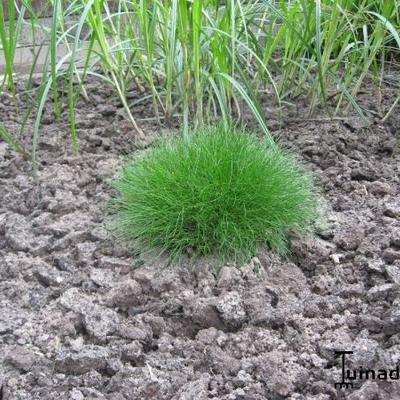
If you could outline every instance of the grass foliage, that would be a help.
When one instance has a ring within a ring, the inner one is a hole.
[[[27,112],[35,117],[33,134],[32,159],[36,165],[40,124],[46,102],[53,100],[55,116],[60,120],[60,110],[68,108],[73,148],[78,149],[77,131],[75,125],[75,111],[77,100],[82,96],[87,97],[85,87],[88,76],[103,81],[114,88],[134,129],[142,136],[141,123],[131,112],[141,102],[151,102],[155,121],[163,125],[179,120],[186,135],[190,127],[200,127],[222,117],[226,122],[233,115],[240,120],[247,106],[267,136],[266,117],[259,101],[267,96],[277,107],[293,102],[299,95],[308,98],[311,112],[320,104],[333,111],[340,112],[351,107],[363,116],[366,110],[358,103],[357,96],[366,78],[374,78],[379,98],[380,84],[387,73],[398,66],[400,49],[400,14],[397,0],[290,0],[225,0],[121,0],[111,1],[101,0],[47,1],[52,10],[51,26],[45,26],[38,11],[32,7],[32,0],[0,0],[0,56],[4,57],[6,65],[0,88],[15,93],[14,59],[22,28],[29,28],[34,39],[39,31],[46,37],[47,45],[36,46],[31,76],[39,56],[46,51],[40,86],[32,92],[31,78],[27,83],[27,89],[32,95],[32,105]],[[400,87],[395,79],[386,82],[399,89],[399,95],[381,115],[384,121],[393,112],[400,100]],[[139,93],[138,98],[131,102],[126,94],[133,89]],[[57,50],[62,47],[64,56],[57,58]],[[5,10],[10,16],[10,22],[4,21]],[[4,135],[0,130],[0,136],[11,143]],[[21,138],[14,136],[12,144]]]
[[[254,136],[243,131],[217,126],[190,133],[187,138],[177,137],[163,141],[137,158],[126,162],[119,177],[114,183],[116,194],[113,200],[114,230],[120,238],[132,242],[141,250],[157,249],[174,257],[186,252],[202,255],[215,255],[224,260],[228,259],[241,260],[255,254],[258,245],[264,244],[281,253],[287,251],[287,235],[289,231],[307,229],[315,214],[315,201],[311,178],[290,154],[266,141],[261,142]]]

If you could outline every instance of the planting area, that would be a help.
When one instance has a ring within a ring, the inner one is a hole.
[[[36,184],[31,175],[31,166],[2,142],[0,150],[0,399],[104,399],[117,400],[140,399],[222,399],[226,400],[303,399],[397,399],[400,387],[398,381],[356,380],[353,388],[339,390],[333,385],[341,379],[340,359],[335,358],[334,350],[350,350],[355,352],[347,361],[347,368],[396,368],[400,361],[400,220],[400,173],[398,131],[400,122],[395,112],[385,123],[371,115],[368,123],[355,116],[330,120],[320,111],[317,118],[305,119],[306,108],[300,101],[278,118],[270,117],[268,125],[284,146],[290,146],[314,174],[325,216],[317,223],[317,236],[291,237],[292,254],[285,259],[262,249],[251,262],[239,269],[226,267],[216,273],[211,263],[201,258],[191,268],[186,260],[165,269],[165,261],[132,256],[126,248],[112,239],[106,230],[107,202],[110,196],[109,179],[114,176],[123,157],[146,146],[137,136],[122,114],[122,104],[105,85],[89,83],[89,101],[79,100],[75,111],[81,153],[77,157],[70,149],[67,112],[63,110],[61,122],[57,124],[50,103],[45,111],[39,145],[41,151]],[[12,96],[1,94],[0,110],[4,124],[13,133],[22,121],[15,115]],[[377,104],[373,88],[366,87],[359,103],[373,111]],[[159,128],[148,123],[142,126],[149,143]],[[145,103],[142,108],[134,108],[135,119],[146,118],[151,111]],[[393,89],[384,88],[383,107],[394,99]],[[29,119],[27,129],[32,129],[33,120]]]
[[[400,14],[397,0],[276,0],[109,0],[0,0],[0,400],[284,400],[400,400],[400,73]]]

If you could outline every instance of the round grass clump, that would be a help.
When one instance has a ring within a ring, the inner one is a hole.
[[[189,138],[177,137],[162,141],[139,156],[126,162],[119,177],[113,182],[116,194],[112,201],[114,217],[114,228],[121,238],[133,243],[139,251],[159,250],[175,257],[185,253],[216,256],[225,261],[230,260],[241,261],[254,255],[259,245],[266,244],[272,249],[280,253],[287,251],[287,236],[290,230],[302,230],[309,227],[315,216],[315,198],[311,178],[291,154],[268,142],[261,142],[253,135],[241,130],[217,126],[190,133]]]

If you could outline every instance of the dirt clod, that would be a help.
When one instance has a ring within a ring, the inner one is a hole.
[[[396,112],[390,126],[377,120],[365,127],[357,122],[344,124],[337,120],[301,121],[306,112],[301,102],[279,124],[273,123],[283,145],[290,146],[313,174],[325,207],[316,225],[317,235],[290,232],[290,254],[283,258],[261,247],[257,255],[239,270],[224,266],[218,270],[209,260],[190,265],[188,259],[167,268],[166,262],[134,254],[110,235],[107,225],[107,204],[111,191],[107,181],[117,173],[122,157],[136,151],[138,142],[134,131],[120,113],[118,102],[105,87],[94,83],[89,93],[92,102],[78,101],[77,122],[80,153],[78,158],[71,150],[67,124],[57,125],[50,108],[45,112],[46,124],[42,126],[37,179],[32,179],[30,165],[0,142],[0,341],[0,399],[5,400],[80,400],[84,399],[119,400],[147,399],[168,400],[264,400],[397,399],[400,388],[398,382],[356,381],[352,390],[340,391],[333,384],[340,379],[341,367],[334,350],[354,350],[348,358],[348,367],[393,368],[399,363],[400,285],[400,239],[399,234],[400,162],[393,125],[399,122]],[[3,124],[17,131],[13,101],[7,98],[0,105]],[[151,104],[138,105],[134,112],[138,120],[149,117]],[[158,128],[150,123],[142,127],[150,138]],[[376,101],[368,96],[364,101],[367,109]],[[33,129],[34,120],[27,120],[27,129]],[[381,108],[393,100],[383,98]],[[280,120],[277,115],[271,115],[271,121]],[[289,123],[294,116],[301,122]]]

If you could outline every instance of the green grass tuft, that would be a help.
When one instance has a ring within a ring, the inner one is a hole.
[[[112,200],[115,231],[120,238],[133,243],[139,251],[161,250],[174,258],[189,251],[197,256],[208,255],[216,256],[224,261],[242,261],[255,254],[259,245],[266,244],[272,249],[280,253],[287,252],[287,236],[289,231],[308,229],[315,216],[315,197],[311,178],[291,155],[270,142],[261,142],[248,132],[217,126],[190,133],[187,139],[178,137],[166,140],[124,165],[121,174],[113,183],[117,193]]]

